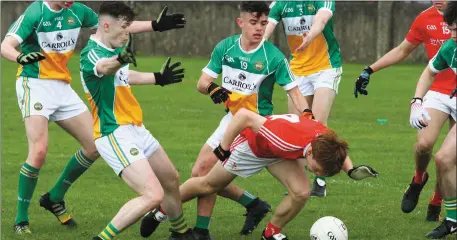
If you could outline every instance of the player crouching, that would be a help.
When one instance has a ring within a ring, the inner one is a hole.
[[[347,156],[348,146],[346,142],[338,137],[336,133],[317,121],[311,119],[312,115],[306,116],[300,116],[289,114],[264,117],[243,108],[237,112],[228,126],[221,144],[213,152],[220,160],[206,176],[191,178],[180,186],[181,199],[184,203],[198,196],[213,194],[223,189],[228,185],[238,176],[246,178],[256,174],[265,168],[288,189],[289,193],[277,207],[273,216],[261,235],[263,240],[284,240],[289,239],[281,233],[281,229],[299,213],[310,196],[310,182],[305,171],[300,166],[299,160],[304,161],[307,167],[315,173],[326,176],[333,176],[341,171],[345,157]]]

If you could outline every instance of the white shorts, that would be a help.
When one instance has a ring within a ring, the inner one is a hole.
[[[140,160],[149,158],[159,147],[159,143],[144,126],[138,126],[130,124],[131,125],[120,125],[114,132],[107,136],[102,137],[95,140],[95,144],[98,151],[101,156],[119,177],[123,169],[124,169],[134,162]]]
[[[207,144],[213,149],[217,148],[217,147],[220,143],[222,140],[227,127],[231,121],[232,119],[232,114],[229,112],[222,118],[218,127],[208,139],[207,138],[206,144]]]
[[[441,93],[434,91],[428,91],[424,97],[423,100],[424,100],[423,105],[426,108],[430,108],[435,109],[448,114],[455,120],[457,120],[456,117],[457,114],[456,109],[456,105],[457,97],[450,98],[449,95]]]
[[[248,142],[244,141],[235,147],[231,153],[230,157],[222,163],[225,169],[229,172],[240,177],[247,178],[256,174],[263,170],[265,168],[273,164],[283,161],[282,159],[272,158],[262,158],[256,157],[250,148]]]
[[[295,76],[295,78],[298,82],[298,86],[303,96],[309,96],[314,95],[316,89],[321,88],[329,88],[334,90],[337,95],[338,93],[338,87],[341,80],[342,68],[335,68],[323,70],[311,75],[307,76]]]
[[[16,90],[18,102],[23,118],[34,115],[38,115],[46,117],[50,121],[58,121],[68,119],[78,115],[88,110],[87,107],[81,99],[68,83],[60,80],[46,80],[24,77],[19,77],[16,81]]]

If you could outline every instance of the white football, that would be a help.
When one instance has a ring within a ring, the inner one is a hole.
[[[339,219],[335,217],[330,216],[326,216],[321,218],[315,222],[311,228],[310,233],[310,239],[313,240],[348,240],[348,232],[347,228],[343,222]]]

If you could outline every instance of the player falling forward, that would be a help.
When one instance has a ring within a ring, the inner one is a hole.
[[[426,94],[433,82],[435,77],[438,73],[448,69],[452,70],[454,74],[454,79],[457,79],[457,61],[456,57],[457,51],[457,2],[449,2],[447,7],[444,12],[444,19],[448,26],[448,28],[451,32],[451,38],[442,45],[438,52],[430,61],[428,65],[422,74],[417,85],[414,97],[411,103],[411,108],[410,123],[415,128],[428,128],[428,110],[422,104],[422,99]],[[439,186],[444,199],[444,204],[446,211],[446,217],[439,226],[425,236],[428,238],[435,239],[440,239],[446,236],[457,232],[457,178],[457,172],[456,135],[457,135],[455,124],[448,133],[442,145],[436,154],[435,158],[437,169],[437,177]],[[457,114],[456,104],[457,100],[455,88],[451,95],[448,95],[450,110],[450,114],[455,121]]]
[[[274,214],[262,234],[262,240],[284,240],[288,238],[281,233],[281,229],[299,213],[308,199],[310,191],[310,181],[298,160],[303,160],[312,172],[329,176],[333,176],[341,170],[347,154],[348,146],[346,142],[338,137],[335,133],[319,122],[311,119],[312,114],[300,117],[294,114],[278,115],[263,117],[249,110],[241,109],[234,116],[228,127],[221,143],[213,152],[221,161],[216,164],[206,176],[189,179],[180,186],[181,199],[184,203],[198,196],[212,194],[224,189],[238,176],[246,178],[256,174],[265,168],[288,189],[289,193],[277,207]]]
[[[76,223],[67,211],[63,197],[70,187],[92,164],[99,156],[93,140],[92,121],[91,116],[83,102],[70,86],[72,80],[67,65],[74,51],[79,33],[81,28],[97,28],[98,18],[94,11],[82,4],[71,1],[35,1],[26,10],[12,25],[1,45],[1,55],[11,61],[15,61],[22,65],[18,69],[16,85],[19,106],[24,120],[29,147],[28,157],[20,171],[19,178],[17,215],[14,224],[14,232],[21,234],[30,234],[28,210],[33,193],[37,184],[39,172],[45,162],[48,143],[48,124],[53,121],[71,135],[81,144],[82,148],[72,156],[58,180],[51,190],[40,198],[40,205],[55,215],[59,221],[66,226],[74,227]],[[130,27],[131,32],[163,31],[171,29],[184,27],[185,22],[183,14],[167,15],[165,7],[158,20],[148,21],[134,21]],[[15,50],[20,46],[22,53]]]
[[[427,182],[428,178],[427,168],[432,156],[433,148],[439,136],[441,129],[446,121],[449,119],[449,130],[456,123],[450,116],[453,111],[452,108],[456,104],[448,96],[456,86],[455,75],[451,68],[437,74],[433,83],[423,99],[423,106],[427,109],[427,113],[431,119],[427,123],[427,128],[419,127],[420,131],[417,134],[417,141],[414,148],[415,168],[416,168],[414,176],[407,190],[404,194],[401,206],[403,212],[408,213],[412,212],[417,205],[421,191]],[[443,12],[448,1],[433,1],[433,6],[419,14],[412,24],[410,29],[404,41],[398,46],[390,51],[377,61],[364,69],[362,73],[356,81],[354,92],[356,99],[359,93],[363,95],[368,95],[366,88],[369,82],[371,74],[399,62],[408,56],[423,42],[429,59],[436,55],[442,43],[449,39],[451,34],[443,18]],[[426,221],[439,221],[442,201],[442,196],[437,185],[433,195],[430,200],[426,217]]]
[[[272,96],[275,83],[280,85],[288,93],[299,112],[303,112],[308,107],[298,88],[285,57],[272,43],[263,40],[264,31],[268,21],[269,6],[264,2],[241,2],[240,7],[240,17],[236,20],[243,33],[225,39],[218,43],[213,52],[209,64],[204,68],[197,87],[198,91],[205,95],[209,94],[215,104],[223,103],[229,111],[222,119],[219,126],[202,147],[192,172],[192,177],[205,176],[218,161],[212,152],[219,144],[232,117],[242,107],[264,116],[271,115],[273,111]],[[246,208],[246,220],[239,234],[245,235],[250,234],[270,210],[270,206],[265,202],[242,190],[233,184],[231,184],[217,193],[221,196],[226,197],[238,202]],[[196,226],[193,231],[199,235],[199,239],[210,239],[209,224],[216,197],[216,195],[202,197],[198,199],[198,213]],[[157,210],[143,218],[141,230],[141,235],[147,237],[154,231],[158,224],[158,220],[162,214]],[[222,74],[222,87],[213,82],[218,78],[219,74]]]
[[[130,85],[158,85],[163,86],[181,82],[184,75],[184,69],[175,69],[181,64],[178,62],[169,67],[170,57],[166,62],[160,72],[150,73],[137,72],[129,69],[130,62],[136,66],[135,58],[130,48],[129,27],[134,18],[133,10],[122,2],[105,2],[100,5],[99,27],[95,35],[91,36],[87,45],[81,52],[81,75],[83,86],[92,109],[95,144],[99,153],[117,175],[121,177],[130,188],[136,192],[139,196],[127,202],[100,234],[92,239],[110,240],[115,238],[120,232],[136,222],[149,211],[161,204],[169,216],[169,220],[172,226],[170,239],[194,239],[192,232],[188,227],[183,215],[179,192],[179,181],[177,172],[167,155],[159,143],[144,126],[141,108],[131,91]]]
[[[338,92],[338,87],[341,79],[342,71],[342,65],[339,45],[333,33],[333,13],[335,10],[335,1],[275,1],[270,6],[269,22],[265,34],[265,38],[269,38],[278,24],[282,20],[287,38],[288,43],[292,57],[290,63],[292,72],[298,82],[300,91],[313,111],[316,120],[326,125],[335,98]],[[360,180],[370,177],[375,177],[379,174],[369,166],[360,166],[354,167],[349,157],[345,160],[344,169],[353,180]],[[317,196],[322,197],[326,196],[326,189],[325,176],[316,176],[313,185],[311,196]],[[289,113],[300,114],[295,107],[291,107],[291,100],[289,97]]]

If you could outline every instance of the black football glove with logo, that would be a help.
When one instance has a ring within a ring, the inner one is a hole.
[[[171,58],[169,57],[162,67],[161,71],[160,72],[156,72],[154,73],[156,84],[162,86],[162,87],[166,85],[173,84],[181,82],[184,77],[184,69],[175,69],[181,65],[181,62],[177,62],[170,66]]]
[[[136,59],[131,46],[132,46],[132,34],[129,34],[129,39],[127,43],[125,45],[122,50],[118,55],[117,61],[122,64],[133,63],[134,66],[137,67]]]
[[[42,53],[38,52],[31,52],[31,53],[24,54],[26,53],[21,53],[17,58],[16,60],[19,64],[24,65],[32,64],[39,61],[43,60],[46,58]]]
[[[174,29],[184,28],[186,21],[183,13],[176,13],[169,15],[167,15],[168,8],[166,5],[164,8],[157,19],[152,21],[151,22],[153,30],[161,32],[169,30]]]
[[[225,102],[229,97],[230,91],[212,82],[212,83],[209,84],[206,90],[215,104],[219,104]]]
[[[363,95],[368,95],[368,91],[366,89],[369,83],[370,77],[370,76],[373,72],[373,71],[368,65],[362,72],[360,76],[356,79],[355,83],[354,94],[355,98],[358,98],[358,93],[362,94]]]

